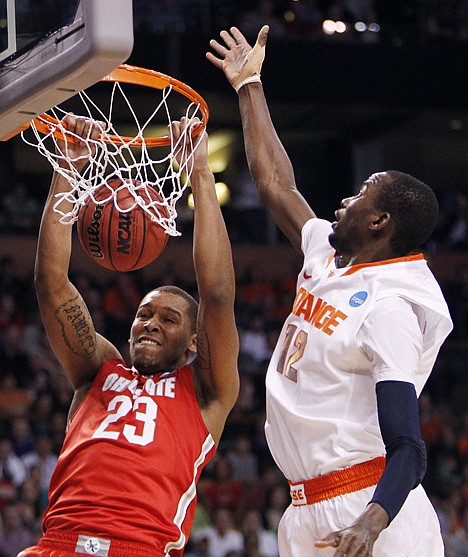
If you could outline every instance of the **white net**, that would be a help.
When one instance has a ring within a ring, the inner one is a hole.
[[[196,135],[190,126],[175,144],[170,137],[166,148],[148,146],[147,136],[157,117],[160,126],[163,118],[166,131],[171,121],[171,110],[167,101],[173,89],[171,85],[161,91],[161,100],[144,122],[140,122],[120,82],[113,82],[108,110],[104,111],[92,100],[86,91],[79,92],[79,97],[84,108],[81,115],[105,123],[105,128],[98,139],[84,138],[87,152],[83,157],[90,162],[81,173],[77,171],[69,151],[69,142],[83,140],[66,129],[61,121],[68,112],[60,107],[54,107],[44,116],[37,119],[46,123],[46,132],[38,130],[35,121],[31,122],[30,129],[22,132],[22,138],[27,144],[36,148],[50,163],[55,171],[67,179],[70,184],[70,191],[58,194],[53,209],[61,215],[60,221],[65,224],[73,224],[77,219],[80,208],[91,198],[97,202],[93,195],[101,188],[98,203],[112,200],[121,212],[131,211],[137,204],[150,215],[151,219],[158,222],[170,236],[179,236],[176,226],[177,211],[176,204],[188,186],[193,165],[192,153],[205,130]],[[119,133],[112,122],[115,100],[118,95],[124,101],[132,120],[133,131],[131,137]],[[127,188],[134,200],[133,204],[124,208],[118,207],[117,196],[121,188]],[[183,115],[188,118],[200,117],[200,105],[190,101]],[[107,187],[108,197],[103,199],[101,186],[113,182],[114,187]],[[182,148],[181,166],[175,161],[174,153]],[[150,193],[151,188],[159,192],[160,199]],[[122,185],[115,188],[116,180]],[[185,157],[184,150],[188,150],[189,155]],[[51,125],[50,116],[55,121]]]

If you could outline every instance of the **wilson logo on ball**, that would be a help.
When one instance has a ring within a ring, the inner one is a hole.
[[[77,222],[78,237],[83,248],[91,259],[100,265],[109,269],[124,272],[139,269],[149,264],[161,254],[168,242],[168,235],[160,224],[151,218],[149,212],[136,203],[136,198],[141,197],[147,207],[151,205],[153,210],[165,219],[169,216],[168,209],[162,203],[162,196],[151,186],[144,186],[135,179],[128,185],[119,179],[110,179],[93,193],[94,200],[90,196],[79,210]],[[136,192],[130,190],[131,185]]]
[[[104,258],[101,247],[100,242],[100,237],[99,233],[100,225],[100,220],[102,216],[103,205],[97,205],[94,212],[92,217],[93,219],[91,224],[86,231],[88,236],[87,243],[89,250],[90,254],[95,258],[100,259]]]

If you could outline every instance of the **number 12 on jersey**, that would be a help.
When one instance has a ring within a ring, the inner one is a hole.
[[[281,351],[277,367],[277,372],[283,375],[292,381],[297,382],[297,369],[295,365],[303,356],[308,339],[308,333],[301,329],[297,333],[297,325],[289,324],[286,330],[285,339]]]

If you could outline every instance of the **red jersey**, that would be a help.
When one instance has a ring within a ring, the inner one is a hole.
[[[170,556],[181,556],[188,539],[196,505],[196,485],[203,468],[215,453],[215,443],[201,416],[195,393],[191,367],[187,366],[172,372],[147,377],[135,374],[120,360],[105,361],[85,398],[71,420],[50,486],[49,505],[43,521],[43,530],[73,532],[146,544]]]

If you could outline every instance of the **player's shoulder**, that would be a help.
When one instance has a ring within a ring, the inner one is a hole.
[[[312,218],[307,220],[302,228],[301,235],[301,247],[304,254],[315,251],[317,249],[323,248],[328,251],[332,250],[328,240],[329,235],[332,231],[332,227],[330,222],[326,220],[318,218]]]

